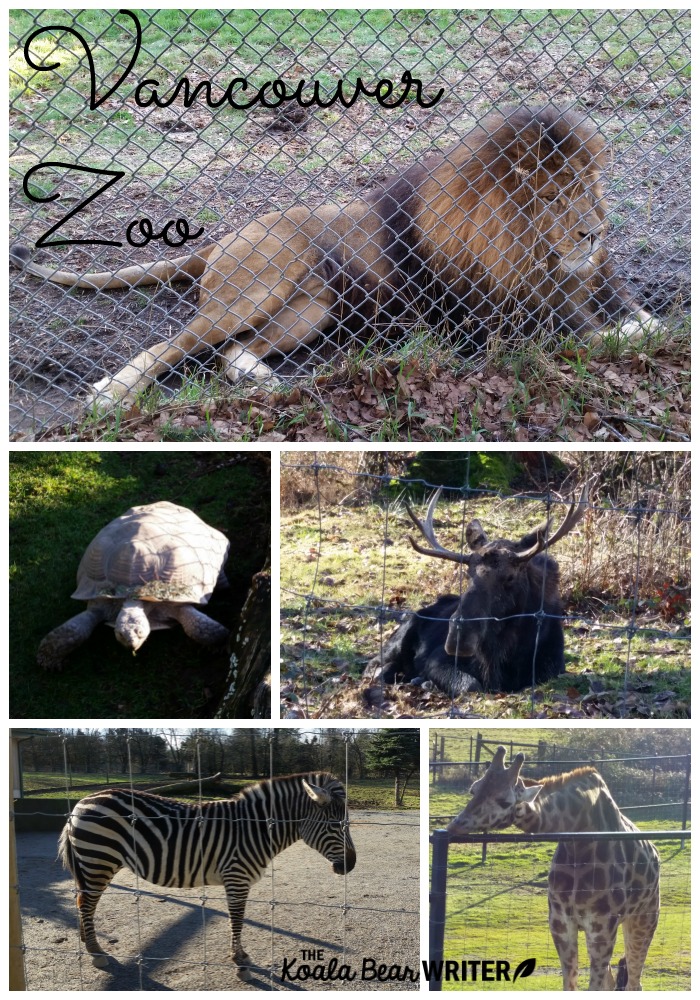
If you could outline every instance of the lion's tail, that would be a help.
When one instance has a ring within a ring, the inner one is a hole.
[[[140,265],[134,265],[112,272],[108,271],[81,275],[71,271],[55,270],[33,263],[31,259],[31,252],[27,247],[17,244],[10,249],[10,263],[34,276],[45,279],[59,285],[95,290],[125,288],[154,284],[163,281],[195,280],[201,276],[206,268],[208,249],[170,260],[166,260]]]

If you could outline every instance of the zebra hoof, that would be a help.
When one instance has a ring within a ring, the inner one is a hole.
[[[252,968],[245,966],[239,966],[237,969],[237,975],[239,980],[246,981],[250,981],[253,977],[253,972]]]
[[[97,954],[91,956],[93,966],[97,968],[106,968],[109,964],[109,957],[105,954]]]

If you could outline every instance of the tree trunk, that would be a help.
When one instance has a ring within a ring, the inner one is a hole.
[[[254,576],[238,624],[230,642],[230,665],[225,687],[225,694],[216,715],[218,719],[253,718],[271,718],[270,672],[271,666],[270,573],[269,559],[264,569]]]

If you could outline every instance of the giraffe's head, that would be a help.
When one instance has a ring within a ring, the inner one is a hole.
[[[506,751],[503,746],[499,746],[486,773],[472,785],[470,791],[472,798],[460,814],[452,820],[447,829],[448,834],[455,836],[477,832],[504,829],[513,823],[518,812],[535,800],[543,785],[536,784],[526,785],[518,775],[525,759],[523,753],[517,754],[508,768],[504,764]]]

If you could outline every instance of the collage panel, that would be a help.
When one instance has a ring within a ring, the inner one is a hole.
[[[420,735],[417,728],[340,729],[317,726],[266,728],[239,725],[235,728],[12,728],[11,737],[21,928],[27,989],[64,991],[219,990],[418,990],[420,986]]]
[[[691,184],[690,9],[314,9],[103,9],[9,10],[10,434],[17,440],[158,442],[463,441],[689,442],[690,438]]]
[[[691,457],[689,451],[485,450],[388,451],[356,449],[318,452],[281,451],[280,500],[281,713],[283,718],[428,719],[433,718],[690,719],[690,595]]]
[[[270,560],[271,520],[270,453],[259,451],[23,451],[10,451],[10,718],[17,719],[270,718]]]
[[[430,781],[431,873],[429,964],[432,989],[481,991],[640,990],[674,991],[691,989],[690,732],[686,727],[549,726],[540,724],[499,728],[468,722],[431,729]]]

